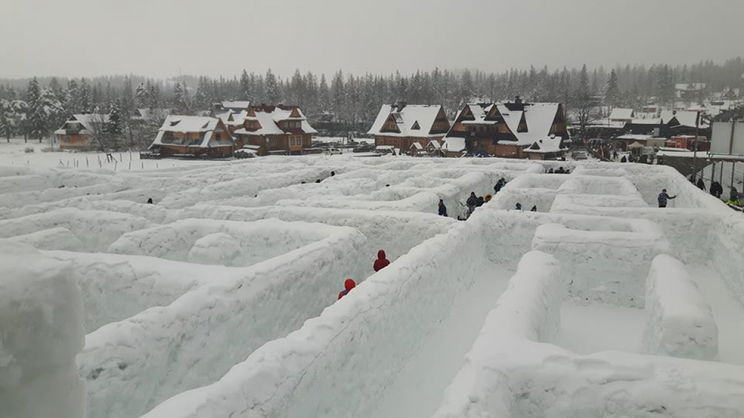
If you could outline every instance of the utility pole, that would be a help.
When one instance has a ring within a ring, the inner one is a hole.
[[[693,168],[692,170],[696,175],[697,171],[696,159],[697,147],[697,143],[699,132],[699,127],[700,111],[697,111],[695,124],[696,130],[695,136],[693,144],[694,149],[693,158]]]

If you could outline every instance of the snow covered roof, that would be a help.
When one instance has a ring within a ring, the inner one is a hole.
[[[190,133],[199,133],[203,134],[200,143],[189,146],[208,147],[213,131],[225,129],[219,118],[204,116],[169,115],[166,118],[150,148],[157,145],[168,145],[162,142],[165,132]]]
[[[633,118],[634,114],[633,109],[629,108],[614,108],[611,112],[609,118],[611,120],[629,120]]]
[[[465,138],[455,137],[446,137],[442,146],[443,150],[451,152],[461,152],[466,149],[465,142]]]
[[[413,142],[410,148],[415,148],[417,150],[423,150],[423,146],[418,142]]]
[[[383,104],[374,123],[367,134],[376,135],[410,137],[424,137],[441,136],[444,134],[430,134],[437,116],[442,109],[442,105],[403,105],[397,106],[393,105]],[[390,117],[394,118],[396,124],[400,132],[382,132],[383,125]]]
[[[549,136],[552,125],[556,117],[560,107],[559,103],[532,103],[524,106],[524,110],[510,110],[505,104],[498,104],[497,107],[510,130],[517,138],[516,145],[532,145],[535,141]],[[525,132],[519,132],[519,125],[523,116],[524,116],[527,129]]]
[[[430,146],[437,150],[441,149],[442,147],[441,143],[437,140],[430,140],[428,144],[427,143],[427,148]]]
[[[93,133],[97,130],[99,131],[104,127],[100,126],[96,126],[109,122],[109,114],[75,114],[67,120],[66,120],[62,127],[54,132],[56,135],[66,135],[68,130],[73,130],[76,134],[80,134],[84,135]]]
[[[565,147],[561,147],[562,142],[562,138],[554,136],[539,139],[523,151],[531,153],[550,153],[559,152],[566,149]]]
[[[696,122],[698,119],[699,112],[695,111],[683,110],[671,111],[667,110],[661,112],[661,118],[664,124],[668,124],[675,118],[680,126],[689,127],[696,127]],[[699,127],[702,128],[708,127],[709,123],[701,118],[699,121]]]
[[[260,106],[253,106],[252,111],[255,116],[251,116],[247,111],[246,116],[242,116],[243,120],[254,120],[259,123],[260,128],[256,130],[248,130],[244,128],[238,129],[233,133],[241,135],[280,135],[291,131],[292,130],[285,131],[279,126],[279,122],[287,120],[301,121],[301,129],[303,133],[310,134],[318,133],[307,121],[305,115],[299,107]]]
[[[215,112],[215,116],[222,120],[226,125],[237,126],[243,125],[248,113],[248,110],[241,110],[239,113],[231,109],[226,110],[221,112]]]
[[[661,118],[655,117],[653,118],[636,118],[632,119],[631,124],[636,125],[658,125],[662,122]]]

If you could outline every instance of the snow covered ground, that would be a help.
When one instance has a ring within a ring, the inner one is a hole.
[[[115,165],[96,153],[41,152],[42,143],[0,143],[0,247],[6,250],[0,282],[0,398],[13,395],[12,416],[42,416],[52,409],[67,417],[115,418],[278,417],[657,417],[739,417],[744,406],[744,218],[667,167],[594,162],[538,162],[496,159],[356,158],[352,155],[273,157],[234,161],[141,161],[124,153]],[[510,182],[465,222],[455,220],[471,191],[484,196],[502,176]],[[656,195],[663,187],[679,196],[668,209],[656,208]],[[371,268],[380,248],[392,263],[377,273]],[[354,277],[358,286],[337,302],[345,277]],[[439,198],[446,204],[450,217],[436,216]],[[571,174],[544,174],[562,164]],[[33,348],[54,343],[59,352]],[[71,360],[77,353],[77,374]]]

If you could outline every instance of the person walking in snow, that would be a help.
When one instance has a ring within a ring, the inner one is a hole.
[[[659,208],[665,208],[667,205],[668,200],[673,199],[674,199],[678,196],[669,196],[666,189],[662,189],[661,193],[658,196],[658,202]]]
[[[439,216],[443,216],[447,217],[447,209],[442,199],[439,200],[438,208],[438,212]]]
[[[478,199],[474,192],[471,192],[470,197],[467,199],[466,204],[468,208],[468,216],[470,216],[473,212],[478,203]]]
[[[626,156],[624,154],[620,160],[621,163],[623,163],[627,162]]]
[[[356,284],[354,280],[350,278],[347,278],[344,283],[344,287],[345,289],[341,291],[338,295],[339,300],[343,297],[347,295],[353,288],[355,288]]]
[[[383,250],[379,250],[378,253],[378,257],[375,261],[373,267],[375,272],[377,272],[390,264],[389,260],[387,260],[385,251]]]
[[[152,198],[148,198],[147,203],[148,204],[153,204],[153,200]]]
[[[521,212],[522,208],[521,203],[517,202],[515,206],[516,211],[517,210],[520,210]]]
[[[699,189],[705,191],[705,184],[703,179],[702,177],[697,180],[696,185]]]

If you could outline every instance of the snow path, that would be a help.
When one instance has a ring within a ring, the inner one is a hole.
[[[608,350],[615,350],[642,353],[642,340],[646,317],[645,310],[596,303],[586,306],[580,306],[567,301],[561,307],[561,332],[556,341],[558,345],[580,354],[588,354]]]
[[[410,418],[421,417],[430,417],[438,407],[444,390],[454,377],[463,363],[464,357],[471,348],[482,327],[487,314],[494,308],[499,297],[504,291],[513,272],[506,270],[501,266],[489,263],[484,265],[484,271],[475,279],[471,288],[457,296],[449,315],[434,332],[430,333],[420,344],[421,348],[399,373],[395,381],[390,384],[380,396],[379,407],[370,417],[375,418],[404,417]]]
[[[698,286],[702,294],[711,305],[713,313],[719,332],[719,356],[721,362],[737,364],[744,364],[744,307],[727,287],[716,270],[702,265],[687,265],[692,278]]]

